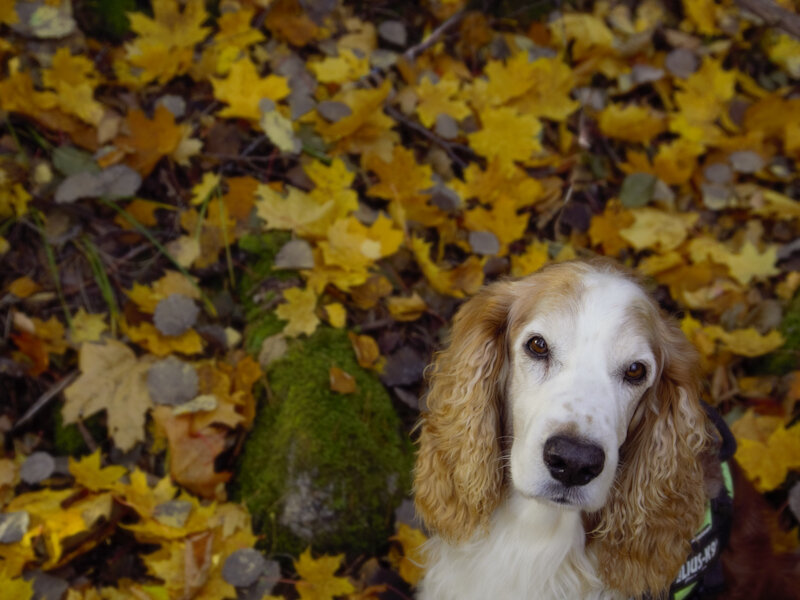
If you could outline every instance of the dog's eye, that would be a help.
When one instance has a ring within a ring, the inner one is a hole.
[[[549,350],[547,343],[542,336],[534,336],[526,342],[526,347],[532,355],[538,358],[544,358],[548,356]]]
[[[647,373],[646,366],[642,363],[638,362],[634,362],[629,365],[626,371],[624,376],[626,381],[633,383],[638,383],[644,380]]]

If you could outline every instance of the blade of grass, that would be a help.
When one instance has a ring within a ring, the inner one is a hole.
[[[225,249],[226,260],[228,268],[230,282],[232,287],[235,287],[235,278],[231,250],[227,232],[227,219],[225,207],[221,193],[217,192],[216,196],[220,207],[220,226],[222,233],[223,241]]]
[[[81,240],[76,240],[75,245],[84,255],[90,267],[101,294],[108,308],[110,316],[110,321],[112,334],[116,335],[118,321],[120,313],[112,285],[105,271],[105,267],[98,250],[91,240],[84,235]]]
[[[31,209],[30,213],[36,225],[36,227],[42,239],[46,257],[51,276],[58,296],[69,332],[73,334],[73,328],[72,317],[67,304],[61,285],[59,273],[54,251],[52,246],[47,239],[44,227],[44,221],[40,212],[36,209]]]
[[[162,254],[166,257],[198,292],[206,308],[210,315],[215,316],[216,310],[212,302],[194,280],[190,273],[184,268],[152,234],[152,233],[128,212],[114,202],[108,200],[105,198],[101,197],[97,199],[103,204],[112,209],[125,219],[135,230],[143,236]]]

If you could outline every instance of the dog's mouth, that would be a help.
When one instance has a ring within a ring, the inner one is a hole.
[[[555,483],[547,483],[536,497],[539,499],[557,505],[562,508],[571,508],[580,510],[584,508],[587,500],[584,488],[572,486],[570,487]]]

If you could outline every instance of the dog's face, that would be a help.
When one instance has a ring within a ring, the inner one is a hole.
[[[528,302],[522,297],[515,307],[514,325],[510,328],[505,398],[507,414],[505,426],[510,437],[510,480],[514,490],[525,496],[567,508],[589,511],[599,510],[606,502],[617,471],[619,453],[636,407],[657,378],[659,366],[652,346],[652,333],[647,326],[653,309],[641,289],[635,284],[613,274],[589,273],[569,283],[569,290],[557,285],[531,291],[535,298]]]

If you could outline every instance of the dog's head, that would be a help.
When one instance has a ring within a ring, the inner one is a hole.
[[[695,352],[675,324],[666,318],[630,274],[608,263],[573,262],[551,266],[524,280],[493,283],[464,305],[456,316],[449,345],[431,367],[427,411],[423,418],[415,480],[416,504],[427,525],[452,543],[466,540],[488,526],[490,516],[506,494],[513,493],[566,510],[582,511],[591,527],[590,540],[599,554],[613,555],[613,564],[606,569],[600,564],[601,575],[612,588],[631,593],[660,589],[681,566],[704,509],[703,473],[698,458],[708,444],[707,420],[698,400]]]

